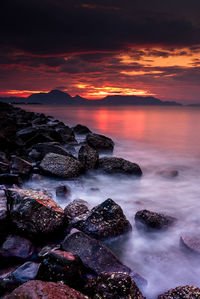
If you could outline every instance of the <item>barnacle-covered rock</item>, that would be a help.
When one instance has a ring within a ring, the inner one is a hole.
[[[158,296],[158,299],[196,299],[200,298],[200,288],[194,286],[190,286],[186,285],[188,286],[180,286],[176,288],[170,290],[163,294]]]
[[[9,214],[12,222],[19,232],[30,237],[41,237],[46,235],[49,237],[55,237],[53,233],[60,232],[65,228],[67,224],[67,220],[63,210],[53,201],[49,195],[42,191],[37,191],[30,189],[14,189],[11,188],[6,190],[6,194],[7,198]]]
[[[120,206],[111,199],[107,199],[107,200],[92,209],[87,218],[79,221],[74,224],[74,227],[93,237],[98,239],[102,239],[111,237],[115,237],[132,230],[132,227],[130,223],[126,218]]]
[[[69,222],[72,226],[76,224],[75,223],[80,221],[81,220],[87,219],[87,217],[90,213],[89,211],[87,202],[83,200],[79,199],[77,199],[70,203],[65,207],[64,212],[67,217]]]
[[[76,159],[71,157],[64,156],[59,154],[52,153],[48,153],[43,159],[40,165],[41,168],[43,172],[56,176],[64,178],[72,178],[77,176],[81,173],[82,169],[82,166],[80,162]]]
[[[97,277],[93,279],[89,280],[84,289],[84,292],[91,298],[96,299],[100,298],[111,299],[128,299],[132,298],[137,299],[144,299],[143,295],[142,294],[134,281],[129,274],[125,273],[119,272],[108,273],[104,272]]]
[[[87,145],[82,145],[80,149],[78,154],[78,158],[80,162],[81,162],[83,166],[86,170],[95,168],[97,166],[98,158],[99,160],[99,155],[97,151],[91,147]]]

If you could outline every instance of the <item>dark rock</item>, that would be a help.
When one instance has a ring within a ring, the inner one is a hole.
[[[130,223],[126,218],[120,206],[111,199],[107,199],[107,200],[92,209],[91,212],[86,219],[76,222],[75,227],[80,230],[89,235],[97,239],[103,239],[111,237],[115,237],[132,230],[132,227]]]
[[[17,132],[17,136],[21,138],[23,141],[27,141],[35,136],[38,132],[39,131],[37,127],[31,127],[33,126],[29,127],[28,127],[24,129],[20,130]]]
[[[114,147],[114,142],[109,138],[105,136],[97,134],[91,133],[90,133],[86,136],[86,140],[88,144],[88,145],[95,149],[99,152],[112,152]]]
[[[141,168],[135,163],[133,163],[122,158],[112,157],[104,157],[100,159],[99,158],[98,169],[99,169],[103,170],[105,173],[112,174],[125,174],[132,175],[141,176],[142,174]]]
[[[169,216],[162,214],[146,210],[141,210],[136,213],[135,218],[136,227],[139,229],[145,229],[143,230],[153,229],[157,229],[157,230],[161,229],[165,229],[172,225],[176,220],[174,217]]]
[[[34,251],[34,247],[32,243],[29,240],[19,236],[9,235],[6,239],[5,241],[0,248],[0,255],[5,258],[14,259],[20,259],[25,260],[31,257]]]
[[[13,290],[17,287],[26,282],[30,280],[34,280],[36,277],[37,276],[40,265],[40,264],[32,262],[27,262],[25,263],[16,269],[0,280],[0,294],[2,294],[6,292],[9,292]]]
[[[10,228],[7,212],[7,201],[5,196],[5,192],[2,190],[0,190],[0,244],[1,244],[8,233]]]
[[[82,169],[82,166],[80,162],[74,158],[56,154],[52,153],[50,153],[45,156],[40,165],[41,169],[46,173],[56,176],[66,178],[72,178],[77,176],[81,173]]]
[[[0,174],[4,173],[8,173],[9,171],[9,165],[10,164],[6,163],[0,161]]]
[[[32,164],[25,160],[20,158],[20,157],[15,156],[11,156],[11,166],[10,168],[12,173],[14,174],[18,174],[23,177],[26,178],[30,175],[33,170]]]
[[[138,274],[134,272],[129,268],[121,263],[121,262],[112,252],[112,251],[103,244],[95,239],[92,238],[82,232],[75,230],[74,233],[72,229],[72,233],[65,238],[62,244],[62,248],[68,252],[70,252],[79,256],[86,267],[98,275],[99,275],[103,272],[122,272],[126,273],[131,274],[133,278],[139,286],[142,282],[146,283],[145,279],[144,279]]]
[[[56,236],[56,234],[63,231],[67,224],[67,220],[63,210],[44,192],[40,191],[21,189],[7,189],[6,191],[8,206],[9,214],[13,224],[14,224],[18,231],[29,237],[36,237],[38,238],[47,236],[52,238]]]
[[[176,288],[170,290],[163,294],[158,296],[158,299],[195,299],[200,298],[200,288],[194,286],[190,286],[186,285],[188,286],[180,286]]]
[[[82,145],[80,149],[78,154],[78,158],[82,165],[83,165],[84,169],[92,169],[96,167],[98,162],[99,156],[98,152],[94,149],[87,145]]]
[[[73,131],[77,134],[81,134],[79,135],[83,134],[82,135],[86,134],[91,133],[90,129],[87,127],[83,125],[79,124],[77,124],[74,128],[73,126]]]
[[[0,174],[0,184],[10,185],[8,186],[15,184],[20,186],[21,184],[22,186],[22,181],[18,174],[3,173],[5,174]]]
[[[33,137],[28,140],[27,140],[25,144],[27,148],[32,147],[34,145],[39,143],[52,142],[55,140],[49,136],[48,135],[47,133],[39,133],[37,134]]]
[[[157,174],[167,179],[169,179],[177,177],[179,173],[177,170],[161,170],[163,171],[158,171]]]
[[[3,299],[40,299],[58,299],[56,298],[65,299],[87,299],[89,298],[85,296],[79,292],[71,288],[66,285],[61,284],[52,282],[44,282],[37,280],[33,281],[29,281],[24,284],[16,289],[9,295],[8,295]]]
[[[185,234],[180,237],[180,244],[181,248],[186,249],[192,253],[194,253],[200,255],[200,237],[198,235],[190,234]]]
[[[8,163],[8,160],[6,154],[4,152],[0,152],[0,162],[7,163]]]
[[[134,281],[130,276],[129,274],[120,272],[115,273],[107,273],[105,272],[93,279],[89,280],[84,289],[84,293],[85,293],[91,298],[95,298],[118,299],[128,299],[132,298],[137,299],[145,299]]]
[[[69,204],[65,207],[64,212],[68,219],[69,223],[75,223],[81,220],[86,219],[89,213],[88,205],[87,202],[86,202],[82,200],[75,200]]]
[[[40,155],[42,154],[34,149],[32,149],[29,153],[29,157],[33,159],[34,160],[40,160],[42,156]]]
[[[42,158],[47,154],[49,153],[53,153],[65,156],[72,157],[72,155],[65,150],[66,149],[62,147],[61,144],[60,144],[56,142],[48,142],[46,143],[39,143],[34,145],[33,148],[35,150],[40,153]]]
[[[41,258],[42,260],[37,279],[47,281],[52,281],[57,282],[62,281],[62,283],[69,285],[69,286],[79,290],[83,287],[84,283],[83,278],[83,269],[84,267],[81,260],[78,256],[65,251],[57,250],[53,250],[48,252]]]
[[[70,192],[70,188],[68,186],[64,185],[59,185],[61,186],[57,186],[56,189],[56,196],[59,197],[64,197],[62,198],[66,197],[69,197]]]

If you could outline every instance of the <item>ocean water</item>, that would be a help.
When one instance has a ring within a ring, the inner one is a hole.
[[[189,255],[180,248],[179,244],[180,236],[185,233],[191,233],[200,234],[200,140],[199,136],[200,128],[200,108],[188,107],[132,107],[128,106],[116,107],[102,107],[90,108],[84,107],[42,106],[21,106],[26,110],[45,113],[53,116],[71,126],[79,123],[87,125],[92,131],[109,136],[114,140],[115,144],[114,156],[121,157],[139,164],[144,173],[142,179],[134,179],[127,177],[116,178],[112,176],[98,175],[92,175],[72,181],[65,181],[57,179],[44,178],[40,180],[36,178],[27,183],[27,187],[46,189],[55,197],[55,187],[62,183],[68,184],[71,189],[70,200],[57,201],[63,208],[72,200],[78,198],[88,201],[91,207],[111,198],[118,203],[133,226],[133,230],[127,237],[112,241],[108,244],[125,264],[143,276],[149,282],[143,293],[148,299],[152,299],[171,288],[181,285],[195,285],[200,287],[200,257]],[[145,234],[136,229],[134,219],[135,213],[142,209],[147,209],[176,217],[177,221],[171,228],[166,231]],[[178,171],[178,177],[168,177],[163,174],[174,170]],[[96,188],[94,192],[91,188]]]

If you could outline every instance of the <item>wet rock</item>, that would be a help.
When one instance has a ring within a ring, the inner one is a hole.
[[[0,248],[0,256],[4,258],[15,259],[20,259],[24,260],[30,258],[32,255],[34,251],[34,247],[32,243],[29,240],[19,236],[9,235],[6,239],[5,241]]]
[[[65,238],[62,244],[62,248],[68,252],[70,252],[79,256],[86,267],[92,271],[97,275],[99,275],[103,272],[122,272],[131,274],[134,280],[140,285],[147,282],[140,275],[136,273],[126,266],[122,264],[120,260],[114,255],[112,251],[103,244],[95,239],[92,238],[82,232],[76,230],[72,231],[72,233]]]
[[[51,238],[55,237],[57,233],[59,233],[63,231],[67,224],[67,220],[63,210],[53,201],[49,195],[42,191],[29,190],[23,189],[16,189],[7,189],[6,192],[9,214],[12,222],[19,232],[30,237],[36,237],[38,238],[47,236]]]
[[[18,174],[3,173],[5,174],[0,174],[0,184],[10,185],[8,186],[15,184],[20,186],[21,184],[22,186],[22,181]]]
[[[177,177],[179,174],[178,170],[161,170],[163,171],[158,171],[157,174],[167,179],[169,179]]]
[[[69,252],[58,250],[53,250],[46,253],[42,258],[41,264],[37,278],[37,279],[47,281],[52,281],[57,282],[62,281],[62,283],[69,285],[69,286],[79,290],[83,287],[84,283],[83,278],[83,271],[84,267],[82,261],[78,256],[73,254]]]
[[[190,234],[185,234],[180,237],[180,244],[181,248],[186,249],[191,252],[196,254],[200,255],[200,237],[198,235]]]
[[[9,295],[6,296],[5,299],[26,299],[30,298],[51,299],[58,299],[56,298],[65,299],[87,299],[89,298],[85,296],[79,292],[71,288],[66,285],[61,284],[52,282],[44,282],[37,280],[33,281],[29,281],[24,284],[16,289]]]
[[[79,124],[77,124],[74,128],[73,126],[73,131],[77,134],[81,134],[79,135],[83,134],[82,135],[86,134],[91,133],[90,129],[87,127],[83,125]]]
[[[172,289],[171,289],[167,292],[163,294],[158,296],[158,299],[187,299],[200,298],[200,288],[194,286],[190,286],[186,285],[188,286],[180,286],[176,288]]]
[[[10,225],[8,218],[7,211],[7,201],[6,199],[4,190],[0,190],[0,244],[1,244],[8,233],[9,233]]]
[[[173,217],[162,214],[146,210],[141,210],[136,213],[135,218],[136,227],[139,229],[142,229],[146,230],[151,229],[155,229],[159,230],[162,229],[166,229],[174,223],[177,220]]]
[[[80,175],[80,174],[82,170],[82,166],[80,162],[74,158],[56,154],[52,153],[46,154],[40,165],[41,169],[46,173],[56,176],[66,178],[72,178],[77,176]]]
[[[9,171],[9,165],[10,164],[6,163],[0,161],[0,174],[4,173],[8,173]]]
[[[82,145],[80,149],[78,154],[78,158],[82,165],[83,165],[84,169],[92,169],[96,167],[98,162],[99,156],[98,152],[94,149],[87,145]]]
[[[99,158],[98,169],[99,169],[103,170],[105,173],[112,174],[126,174],[140,176],[142,175],[142,171],[138,164],[134,163],[133,163],[122,158],[112,157],[104,157],[100,159]]]
[[[19,157],[15,156],[11,156],[11,172],[14,174],[18,174],[24,178],[26,178],[30,175],[33,170],[33,168],[32,164],[25,160]]]
[[[39,263],[29,262],[27,262],[25,263],[16,269],[0,280],[0,293],[1,295],[5,293],[6,292],[10,292],[16,288],[17,287],[30,280],[34,280],[36,277],[37,276],[40,265]]]
[[[33,149],[28,153],[30,154],[28,154],[31,159],[36,160],[40,160],[42,156],[41,157],[41,153],[40,153],[34,149]]]
[[[78,229],[91,236],[97,239],[103,239],[111,237],[115,237],[123,234],[132,230],[132,227],[130,223],[126,218],[120,206],[111,199],[107,199],[107,200],[92,209],[90,213],[86,219],[78,221],[74,226]]]
[[[132,298],[137,299],[144,299],[143,295],[142,294],[133,279],[126,273],[119,272],[109,273],[104,272],[104,273],[93,279],[89,280],[84,289],[84,293],[85,293],[91,298],[95,298],[118,299],[128,299]]]
[[[66,198],[64,197],[69,197],[70,193],[70,188],[68,186],[64,185],[59,185],[61,186],[57,186],[56,189],[56,195],[57,197],[61,197]]]
[[[87,144],[98,151],[99,152],[112,152],[114,148],[114,142],[109,138],[105,136],[93,133],[89,133],[86,137]]]
[[[38,132],[39,131],[37,127],[31,127],[33,126],[29,127],[28,127],[24,129],[20,130],[17,132],[17,136],[21,138],[23,141],[27,141],[35,136]]]
[[[73,156],[65,150],[66,149],[62,147],[61,144],[60,144],[56,142],[48,142],[46,143],[40,143],[33,146],[33,149],[40,153],[42,158],[46,155],[46,154],[51,153],[59,154],[65,156]]]
[[[26,148],[29,148],[36,144],[41,143],[49,142],[53,142],[55,140],[49,136],[48,135],[47,133],[39,133],[37,134],[33,137],[26,141],[25,144]]]
[[[89,211],[87,202],[86,202],[82,200],[75,200],[69,204],[65,207],[64,212],[68,219],[69,223],[71,223],[73,224],[77,222],[86,218],[88,217]]]

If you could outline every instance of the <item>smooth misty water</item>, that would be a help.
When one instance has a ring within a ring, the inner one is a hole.
[[[127,217],[133,225],[133,231],[128,237],[113,244],[109,244],[124,263],[145,277],[148,281],[148,285],[144,292],[147,298],[155,298],[159,294],[175,286],[188,284],[200,286],[200,258],[189,256],[179,248],[179,238],[182,233],[191,232],[200,233],[200,141],[199,137],[200,127],[200,109],[184,107],[100,107],[96,108],[49,106],[22,106],[27,110],[46,113],[52,115],[70,125],[81,123],[86,125],[94,131],[111,137],[115,142],[115,148],[114,155],[128,159],[139,164],[144,172],[142,179],[136,180],[127,177],[121,178],[100,175],[96,176],[92,175],[87,177],[67,182],[72,191],[70,200],[80,198],[88,201],[91,207],[100,203],[109,197],[121,205]],[[178,219],[177,223],[167,231],[144,235],[136,229],[134,223],[134,216],[137,211],[145,208],[174,216]],[[51,191],[55,197],[55,188],[62,181],[44,178],[40,181],[33,180],[28,183],[28,187],[39,188],[45,188]],[[179,170],[179,175],[175,178],[165,178],[159,172],[165,170]],[[61,201],[60,205],[64,208],[69,201]],[[100,190],[92,191],[92,187]]]

